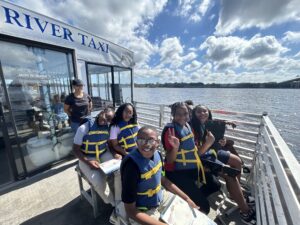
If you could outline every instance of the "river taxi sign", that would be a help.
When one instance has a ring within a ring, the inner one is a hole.
[[[104,39],[90,33],[53,19],[1,0],[0,3],[0,34],[7,35],[24,39],[32,40],[44,43],[61,46],[67,48],[74,49],[77,55],[77,59],[94,62],[126,67],[131,67],[134,65],[133,58],[133,52]]]

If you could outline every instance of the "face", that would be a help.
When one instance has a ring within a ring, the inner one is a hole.
[[[98,116],[98,125],[107,125],[107,121],[106,116],[104,112],[101,112]]]
[[[122,116],[124,121],[128,122],[133,116],[133,107],[131,105],[127,105],[124,110]]]
[[[112,120],[115,114],[113,111],[109,111],[105,113],[107,122],[110,123],[111,123]]]
[[[208,110],[205,106],[200,106],[202,107],[197,107],[196,112],[195,110],[195,114],[197,118],[197,119],[201,121],[201,123],[205,123],[208,119],[209,115],[209,111]]]
[[[174,121],[182,126],[184,126],[189,120],[189,112],[187,108],[187,107],[182,106],[184,107],[181,107],[177,108],[174,116]]]
[[[152,157],[158,146],[159,145],[159,141],[156,132],[150,129],[146,129],[142,134],[141,132],[137,138],[137,143],[139,152],[144,156],[142,157],[148,158],[148,159]]]
[[[75,86],[74,84],[73,87],[75,91],[75,92],[79,92],[83,91],[83,85]]]

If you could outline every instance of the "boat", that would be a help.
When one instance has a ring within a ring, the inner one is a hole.
[[[134,101],[133,91],[134,87],[133,80],[134,55],[132,51],[83,30],[5,1],[0,0],[0,48],[5,50],[5,55],[0,55],[0,96],[1,100],[0,109],[0,164],[3,168],[0,181],[0,201],[1,209],[5,204],[5,213],[0,212],[0,224],[37,224],[42,221],[46,224],[58,224],[65,220],[72,220],[74,224],[93,224],[101,222],[107,224],[111,208],[101,203],[100,217],[93,219],[92,208],[98,201],[96,196],[87,202],[79,199],[80,194],[76,177],[78,173],[74,171],[77,161],[70,155],[72,147],[72,134],[68,125],[58,127],[51,109],[51,101],[54,94],[65,95],[71,92],[70,80],[76,77],[82,79],[85,84],[84,90],[91,95],[94,105],[93,116],[108,104],[116,107],[125,102],[132,102],[136,107],[140,124],[155,127],[159,133],[171,118],[168,105]],[[300,220],[300,177],[297,173],[300,169],[298,162],[266,113],[257,114],[244,112],[233,112],[215,108],[212,112],[215,118],[233,121],[238,125],[235,129],[227,128],[225,137],[235,141],[235,146],[244,162],[251,167],[251,173],[243,174],[241,182],[256,199],[257,224],[297,225]],[[222,224],[240,224],[236,204],[229,199],[224,188],[220,193],[211,199],[213,211],[210,217]],[[14,80],[26,86],[26,95],[30,94],[32,98],[26,97],[20,108],[14,97],[18,95],[23,96],[24,88],[10,91],[9,86],[13,86]],[[25,62],[16,57],[9,57],[10,51],[30,58]],[[93,192],[93,188],[87,183],[82,187]],[[23,201],[13,204],[25,196]],[[119,223],[124,224],[119,217]]]

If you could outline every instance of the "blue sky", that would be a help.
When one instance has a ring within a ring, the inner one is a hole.
[[[218,1],[208,0],[145,0],[141,1],[127,0],[39,0],[15,0],[14,3],[71,24],[122,45],[132,50],[135,54],[136,65],[134,70],[135,82],[139,83],[160,82],[158,83],[173,82],[233,83],[246,82],[260,82],[281,81],[294,78],[300,73],[300,0],[222,0]]]

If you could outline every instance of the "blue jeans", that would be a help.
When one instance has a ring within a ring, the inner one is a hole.
[[[76,132],[78,128],[80,125],[80,123],[78,122],[72,122],[72,120],[70,125],[72,130],[76,135]]]

